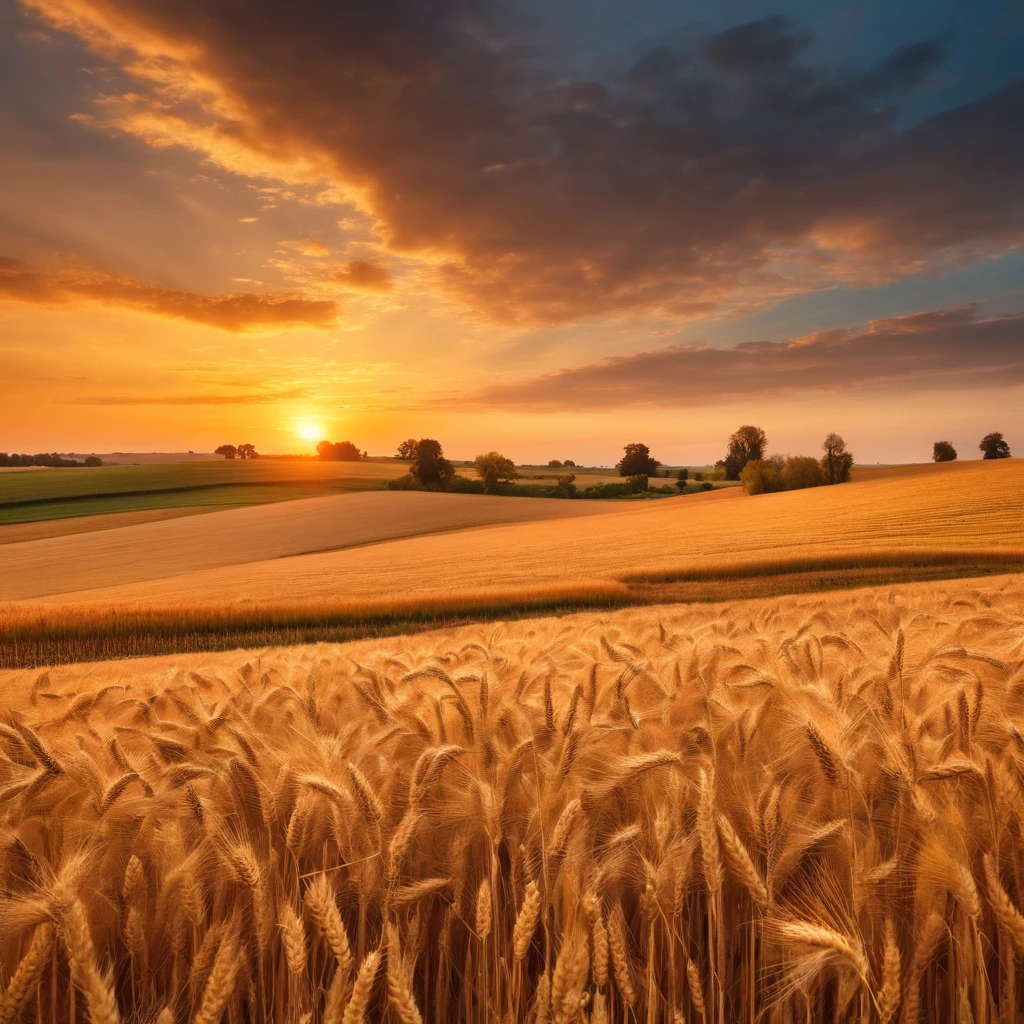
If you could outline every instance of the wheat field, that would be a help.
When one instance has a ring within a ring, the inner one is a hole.
[[[0,577],[0,601],[21,600],[89,588],[135,585],[146,589],[152,581],[218,567],[279,560],[294,555],[380,543],[402,537],[468,529],[492,524],[599,515],[609,510],[600,503],[551,499],[509,499],[496,496],[376,491],[317,497],[219,511],[72,535],[63,535],[6,544],[2,549],[5,569]]]
[[[0,1021],[192,1021],[577,1022],[1010,1022],[1020,1019],[1024,883],[1024,579],[1005,577],[712,606],[664,606],[487,625],[359,643],[164,658],[0,673],[7,715],[0,736]]]
[[[744,566],[756,572],[765,561],[878,553],[898,564],[903,552],[926,549],[954,554],[1024,549],[1024,459],[995,462],[974,461],[866,472],[866,478],[838,486],[749,497],[736,488],[651,502],[625,503],[562,502],[569,506],[600,505],[600,512],[580,523],[574,519],[494,525],[474,531],[410,537],[359,548],[267,560],[190,572],[183,566],[161,579],[111,586],[102,572],[90,584],[79,573],[53,590],[52,602],[179,604],[240,601],[377,598],[390,594],[429,593],[609,582],[627,575],[663,575],[703,568]]]

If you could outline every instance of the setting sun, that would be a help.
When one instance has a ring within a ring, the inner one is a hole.
[[[299,423],[296,428],[296,434],[301,438],[308,441],[317,441],[322,439],[324,435],[322,427],[318,424],[304,421]]]

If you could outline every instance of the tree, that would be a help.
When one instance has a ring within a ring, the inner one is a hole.
[[[854,459],[853,455],[847,451],[843,438],[834,432],[828,434],[822,445],[822,449],[825,453],[821,460],[821,467],[825,479],[825,483],[830,485],[849,481]]]
[[[809,456],[796,456],[787,460],[783,473],[783,478],[785,489],[790,490],[821,486],[824,482],[824,477],[821,465],[816,458]]]
[[[624,446],[624,457],[616,464],[621,476],[655,475],[660,462],[651,457],[648,446],[640,443],[631,443]]]
[[[783,490],[783,478],[776,468],[763,459],[748,461],[741,472],[740,477],[743,486],[748,494],[753,495]]]
[[[327,461],[358,461],[361,457],[361,453],[357,446],[348,441],[333,443],[326,441],[321,441],[317,446],[317,452],[320,459]]]
[[[401,460],[412,460],[416,458],[417,441],[413,437],[400,443],[397,450],[395,457]]]
[[[955,461],[957,458],[957,451],[949,441],[936,441],[933,446],[933,461],[937,463]]]
[[[437,440],[424,438],[416,442],[410,474],[424,486],[431,488],[443,488],[449,484],[454,476],[454,469],[449,461],[444,458],[441,444]]]
[[[238,453],[236,446],[229,444],[224,444],[215,449],[214,454],[222,455],[226,459],[235,459]]]
[[[237,446],[237,456],[241,459],[254,459],[258,458],[258,453],[254,445],[248,443]]]
[[[84,461],[84,465],[87,467],[99,467],[103,465],[102,459],[97,456],[89,456]]]
[[[684,484],[688,481],[689,475],[689,469],[685,467],[678,470],[677,475],[677,480]]]
[[[555,459],[553,459],[548,461],[548,468],[563,468],[564,465],[562,461]]]
[[[514,462],[495,451],[479,455],[475,458],[475,467],[487,493],[496,493],[499,482],[514,480],[518,475]]]
[[[768,444],[768,440],[764,430],[753,425],[742,425],[729,438],[726,458],[719,463],[724,466],[726,479],[739,480],[743,468],[748,462],[763,460]]]
[[[1011,452],[1008,444],[1005,440],[1003,434],[999,432],[994,432],[986,435],[981,441],[978,448],[983,452],[983,459],[987,460],[994,459],[1002,459],[1011,457]]]
[[[563,460],[563,466],[567,468],[577,468],[577,465],[574,460],[570,459]]]

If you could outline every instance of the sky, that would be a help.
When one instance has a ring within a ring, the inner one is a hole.
[[[981,435],[999,429],[1024,454],[1024,9],[1017,0],[859,0],[847,3],[629,0],[382,0],[374,4],[208,0],[0,0],[0,451],[210,451],[221,443],[253,442],[263,452],[310,452],[318,439],[351,440],[373,454],[391,454],[402,438],[434,436],[458,459],[496,448],[516,460],[613,464],[626,442],[643,441],[667,464],[704,464],[723,456],[727,435],[742,423],[761,425],[776,451],[815,454],[825,433],[839,431],[860,463],[926,461],[938,439],[974,459]]]

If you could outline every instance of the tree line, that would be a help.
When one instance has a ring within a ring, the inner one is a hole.
[[[65,467],[97,467],[103,465],[102,459],[96,456],[90,456],[81,461],[61,457],[59,453],[17,454],[0,453],[0,467],[30,467],[35,466],[52,468]]]

